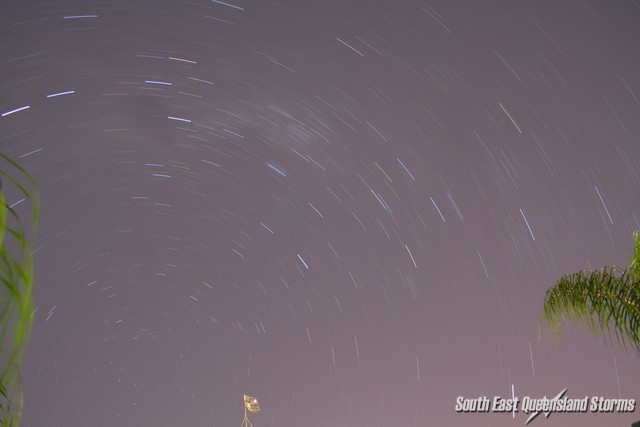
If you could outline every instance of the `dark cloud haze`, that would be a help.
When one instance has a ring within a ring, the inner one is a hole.
[[[41,189],[42,217],[37,246],[34,331],[22,371],[26,389],[24,427],[228,427],[242,422],[242,393],[258,397],[263,410],[251,417],[254,427],[320,427],[523,426],[526,414],[459,414],[454,411],[455,397],[489,395],[551,397],[567,386],[570,397],[640,398],[640,358],[599,340],[584,327],[572,325],[557,344],[538,323],[545,291],[564,273],[629,262],[633,231],[640,226],[640,2],[628,0],[592,1],[235,0],[137,1],[4,1],[1,14],[0,149],[32,172]],[[531,422],[539,426],[627,426],[640,417],[640,409],[631,414],[554,414]]]

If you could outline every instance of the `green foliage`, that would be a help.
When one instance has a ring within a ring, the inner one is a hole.
[[[561,323],[568,320],[577,320],[588,325],[593,332],[608,341],[615,335],[617,341],[626,349],[630,347],[640,355],[640,234],[637,230],[633,235],[634,239],[633,259],[628,268],[621,271],[615,267],[606,267],[598,271],[580,272],[564,276],[551,288],[546,293],[544,303],[544,316],[548,326],[554,336],[558,337]]]
[[[39,204],[37,189],[33,179],[21,166],[0,152],[0,158],[8,164],[9,168],[0,167],[0,427],[17,427],[20,419],[22,403],[22,386],[19,376],[19,370],[30,335],[33,319],[33,307],[32,290],[34,275],[34,268],[31,248],[38,222]],[[31,236],[27,235],[20,217],[6,202],[2,185],[2,178],[10,182],[31,206],[30,218]],[[15,176],[20,176],[28,182],[27,188]]]
[[[22,412],[23,394],[23,390],[19,375],[12,385],[12,391],[7,391],[4,387],[4,385],[0,385],[0,402],[3,402],[0,406],[0,427],[18,427],[19,425]]]
[[[632,260],[629,267],[635,280],[640,280],[640,231],[636,231],[633,233],[634,241],[634,247]]]

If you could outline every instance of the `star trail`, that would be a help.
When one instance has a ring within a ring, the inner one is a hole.
[[[8,1],[1,8],[0,150],[33,174],[41,194],[41,221],[35,254],[34,328],[22,370],[25,427],[228,427],[242,423],[244,394],[257,397],[261,410],[250,417],[254,427],[322,427],[521,426],[531,414],[515,411],[461,414],[455,410],[457,397],[552,397],[565,388],[567,397],[640,398],[640,358],[614,344],[606,345],[581,324],[567,328],[556,343],[541,321],[544,292],[564,274],[609,265],[628,265],[634,230],[640,229],[640,7],[638,0],[585,1],[360,0]],[[640,417],[635,413],[570,413],[536,417],[530,425],[559,426],[629,425]],[[7,189],[7,202],[20,213],[29,210],[17,192]]]

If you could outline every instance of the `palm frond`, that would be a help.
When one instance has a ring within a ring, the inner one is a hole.
[[[640,356],[640,283],[637,279],[637,273],[634,269],[637,263],[622,271],[619,276],[615,267],[607,267],[599,271],[581,272],[563,276],[555,285],[546,292],[544,303],[544,316],[553,335],[557,337],[562,323],[569,320],[577,320],[587,324],[594,333],[602,337],[607,341],[615,335],[616,339],[625,349],[630,345]],[[636,253],[640,252],[636,235]]]
[[[19,370],[30,335],[33,319],[33,305],[32,290],[34,275],[32,248],[38,222],[39,208],[38,195],[34,180],[25,170],[1,152],[0,159],[5,161],[19,173],[9,173],[0,167],[0,357],[0,426],[18,426],[22,409],[22,385],[19,378]],[[6,178],[31,205],[30,229],[31,233],[27,233],[19,215],[7,204],[2,186],[2,178]],[[27,186],[20,183],[16,176],[21,176],[28,182]]]
[[[635,231],[633,234],[634,240],[634,244],[633,257],[629,268],[633,275],[635,280],[640,280],[640,231]]]
[[[24,393],[23,385],[19,373],[17,379],[11,386],[11,390],[7,390],[4,384],[0,384],[0,427],[19,427],[22,412]]]

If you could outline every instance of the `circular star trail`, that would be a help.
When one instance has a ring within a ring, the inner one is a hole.
[[[633,231],[640,228],[640,3],[629,0],[602,2],[279,0],[5,2],[1,16],[0,149],[34,175],[40,189],[42,218],[35,255],[36,270],[34,330],[22,371],[25,388],[24,427],[228,426],[242,422],[244,393],[259,399],[261,412],[249,415],[255,427],[523,425],[526,413],[461,414],[454,410],[457,397],[554,396],[567,387],[567,397],[637,398],[640,394],[640,359],[616,345],[606,346],[584,326],[570,327],[556,343],[543,327],[538,333],[544,293],[563,273],[628,263]],[[532,421],[550,426],[630,425],[638,413],[558,414]],[[7,198],[19,213],[29,209],[9,188]]]

